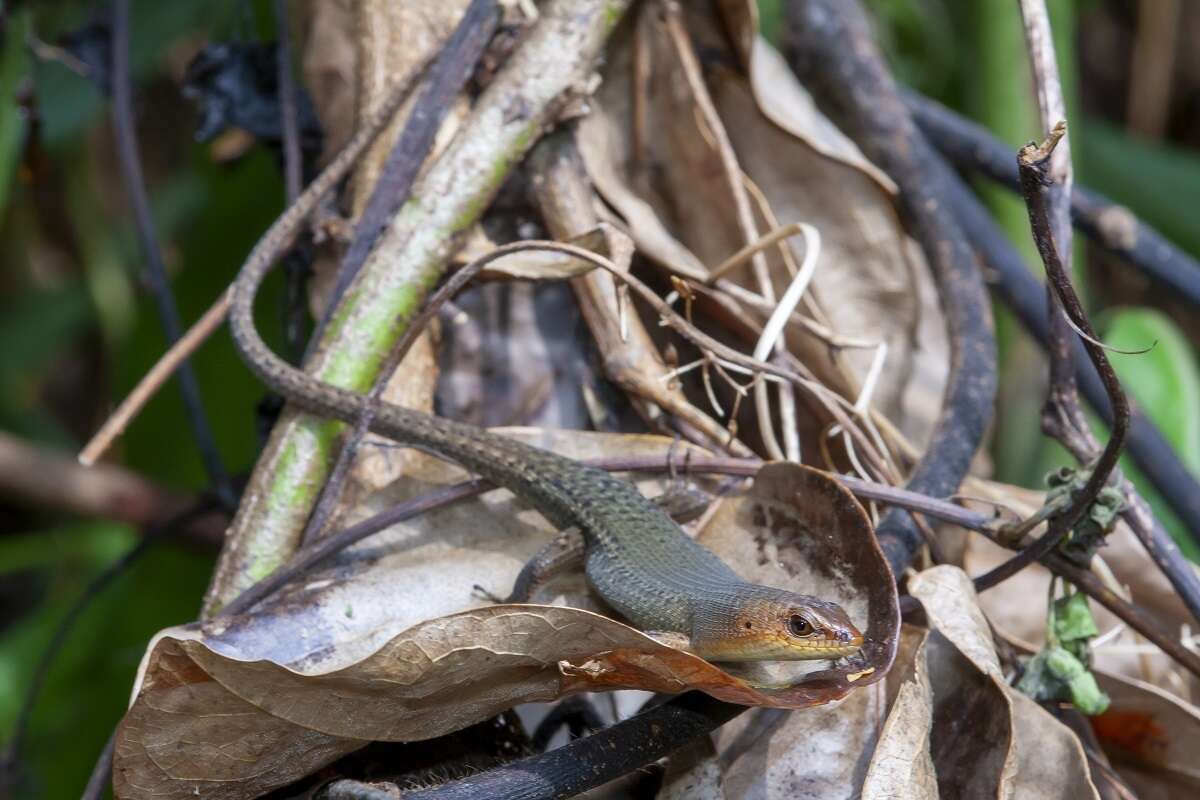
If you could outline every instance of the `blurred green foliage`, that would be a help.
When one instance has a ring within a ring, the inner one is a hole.
[[[141,281],[142,261],[114,158],[106,101],[95,86],[58,62],[36,59],[26,45],[32,35],[49,42],[89,21],[105,3],[28,3],[8,13],[0,58],[0,372],[0,429],[72,453],[165,349],[161,327]],[[163,96],[173,96],[174,114],[189,113],[174,79],[179,65],[207,38],[269,36],[273,26],[267,1],[214,3],[209,0],[136,0],[131,21],[131,55],[139,133],[153,212],[182,319],[190,324],[218,297],[261,232],[282,208],[283,190],[274,156],[259,149],[230,165],[215,165],[208,147],[191,142],[189,122],[152,118]],[[212,567],[213,554],[166,542],[154,545],[132,569],[95,598],[77,622],[47,675],[31,720],[15,797],[77,797],[103,744],[125,707],[140,658],[154,631],[194,619]],[[6,743],[36,664],[58,625],[89,582],[137,543],[140,534],[127,526],[0,507],[0,579],[31,593],[32,608],[0,615],[0,743]],[[242,366],[223,330],[193,360],[219,449],[230,471],[244,474],[257,454],[256,411],[263,390]],[[205,478],[176,387],[168,384],[122,438],[111,457],[162,484],[184,490],[204,490]],[[56,385],[75,386],[79,418],[66,421],[47,393]],[[279,303],[278,282],[272,283],[264,307]]]

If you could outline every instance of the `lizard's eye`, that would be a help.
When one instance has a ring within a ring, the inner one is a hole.
[[[789,632],[793,635],[799,637],[805,637],[811,635],[814,631],[812,625],[802,616],[797,614],[790,617],[788,623]]]

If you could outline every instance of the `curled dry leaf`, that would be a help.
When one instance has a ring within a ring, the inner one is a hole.
[[[1200,709],[1151,684],[1097,670],[1096,676],[1101,688],[1109,695],[1111,703],[1107,712],[1092,719],[1093,730],[1105,752],[1120,775],[1143,800],[1155,800],[1159,798],[1200,796],[1200,774],[1196,762],[1196,745],[1200,740]]]
[[[909,578],[910,593],[922,602],[932,631],[924,647],[933,694],[932,728],[930,734],[931,751],[941,796],[1047,797],[1098,797],[1082,747],[1073,733],[1033,701],[1010,688],[1004,680],[992,641],[991,629],[979,607],[971,580],[962,570],[951,566],[938,566]]]
[[[930,750],[933,715],[933,693],[928,674],[926,645],[927,631],[905,626],[902,631],[897,662],[888,678],[889,710],[868,767],[861,791],[862,800],[900,800],[905,797],[920,800],[937,797],[937,777]]]
[[[663,644],[624,624],[578,607],[487,604],[471,594],[474,583],[506,591],[526,558],[552,534],[538,515],[502,491],[428,514],[366,540],[245,616],[168,630],[157,636],[144,660],[133,702],[117,734],[114,781],[118,797],[247,797],[284,785],[373,740],[420,740],[457,730],[524,701],[545,701],[580,691],[627,688],[673,693],[694,689],[737,703],[793,708],[824,704],[883,678],[894,654],[898,617],[894,585],[863,510],[849,493],[821,472],[793,465],[767,465],[746,495],[727,499],[701,532],[703,540],[747,577],[837,600],[865,630],[869,643],[858,656],[765,687]],[[666,452],[669,443],[658,437],[525,431],[522,438],[578,456]],[[362,513],[463,477],[461,471],[439,462],[421,459],[418,472],[379,493]]]

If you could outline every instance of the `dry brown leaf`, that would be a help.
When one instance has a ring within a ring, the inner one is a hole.
[[[898,618],[895,590],[864,513],[850,494],[822,473],[794,465],[766,465],[746,496],[727,499],[701,533],[707,544],[749,578],[835,599],[865,628],[868,642],[859,655],[790,678],[786,685],[758,686],[687,653],[674,650],[619,622],[576,607],[484,604],[470,589],[475,582],[503,592],[525,559],[552,534],[540,516],[501,491],[423,516],[366,540],[245,616],[166,631],[155,640],[145,660],[133,703],[117,735],[117,795],[244,797],[291,782],[370,740],[402,741],[431,738],[466,726],[519,703],[550,700],[574,692],[626,688],[672,693],[696,689],[738,704],[799,708],[826,703],[883,678],[893,656]],[[521,438],[578,456],[666,452],[670,443],[658,437],[527,431]],[[460,470],[430,459],[418,474],[376,494],[362,514],[463,476]],[[736,555],[758,553],[747,566]]]
[[[807,112],[799,110],[806,95],[775,52],[758,40],[745,50],[753,56],[752,80],[721,66],[718,56],[706,60],[706,82],[743,172],[759,187],[779,224],[810,222],[820,230],[824,247],[806,307],[840,334],[861,340],[887,342],[889,352],[873,404],[918,443],[924,440],[938,414],[948,361],[942,318],[927,266],[900,226],[891,203],[891,183],[807,100]],[[594,113],[580,123],[579,148],[596,187],[625,222],[640,251],[682,275],[700,277],[746,244],[733,193],[721,169],[716,139],[701,119],[701,106],[690,92],[676,48],[651,4],[615,37]],[[787,344],[825,384],[854,399],[874,357],[874,350],[832,352],[811,333],[792,328]],[[729,49],[728,37],[700,7],[689,4],[687,22],[697,48],[707,54]],[[775,295],[781,295],[792,278],[776,247],[764,251]],[[735,31],[751,29],[746,16],[725,7],[726,20]],[[747,290],[758,292],[747,267],[729,275]],[[756,207],[758,234],[772,228]]]
[[[755,96],[753,85],[731,70],[714,69],[709,79],[714,98],[723,118],[739,120],[729,131],[743,168],[763,193],[780,222],[806,221],[821,232],[823,252],[810,289],[838,333],[858,340],[887,343],[889,352],[874,395],[874,405],[916,443],[924,442],[939,412],[948,368],[948,355],[944,323],[929,270],[921,252],[901,229],[889,196],[872,172],[831,154],[835,145],[818,148],[812,143],[830,141],[826,128],[837,129],[817,112],[781,128],[770,109],[794,109],[794,96],[804,92],[781,62],[773,86],[790,86],[794,91]],[[856,349],[843,353],[861,383],[875,355],[874,350]],[[755,48],[763,60],[783,60],[763,43]],[[794,346],[800,352],[818,352],[815,341],[802,350],[798,335]],[[798,125],[809,120],[804,138],[797,134]]]
[[[1196,748],[1200,740],[1200,709],[1151,684],[1097,670],[1096,675],[1099,685],[1110,697],[1111,705],[1106,713],[1092,719],[1092,726],[1102,747],[1121,777],[1134,789],[1141,800],[1166,800],[1170,798],[1200,796],[1200,767],[1197,763]]]
[[[951,566],[937,566],[909,578],[909,592],[923,603],[932,630],[926,646],[934,703],[931,749],[942,796],[1055,797],[1097,797],[1084,752],[1075,735],[1030,699],[1020,695],[1005,682],[992,641],[991,628],[980,609],[971,579],[961,570]]]
[[[1099,794],[1092,782],[1088,762],[1078,737],[1032,699],[1010,688],[1017,767],[1014,784],[1014,797],[1019,798],[1054,800],[1061,798],[1099,798]]]
[[[863,800],[922,800],[938,797],[937,778],[930,750],[930,743],[933,718],[933,694],[928,675],[926,646],[927,632],[906,626],[902,631],[900,653],[887,682],[888,694],[892,695],[887,718],[879,735],[861,790]]]

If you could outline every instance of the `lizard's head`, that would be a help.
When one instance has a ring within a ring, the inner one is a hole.
[[[693,652],[711,661],[744,661],[832,659],[853,654],[861,648],[864,638],[844,610],[835,603],[772,588],[755,586],[747,587],[712,604],[697,608],[693,615],[693,629],[690,645]]]

